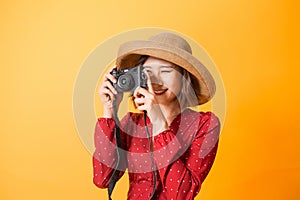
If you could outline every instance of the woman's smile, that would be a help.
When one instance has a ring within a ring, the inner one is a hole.
[[[154,90],[155,95],[159,96],[160,95],[164,94],[168,89],[156,89],[158,90]]]
[[[170,104],[175,102],[177,99],[177,94],[180,92],[181,88],[181,80],[180,82],[182,76],[175,66],[171,63],[167,61],[152,57],[150,57],[145,61],[144,65],[143,65],[147,74],[150,79],[153,90],[153,92],[158,99],[158,103],[162,105],[166,105],[170,106]]]

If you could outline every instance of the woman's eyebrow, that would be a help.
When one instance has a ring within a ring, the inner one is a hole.
[[[166,68],[169,69],[174,67],[172,66],[162,66],[159,68]]]
[[[166,66],[168,65],[164,66],[165,65],[159,67],[162,68],[168,68],[166,69],[174,68],[174,66]],[[151,68],[153,67],[149,66],[148,67],[147,65],[142,67],[146,68]]]

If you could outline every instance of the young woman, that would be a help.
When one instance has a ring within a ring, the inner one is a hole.
[[[115,182],[128,170],[129,176],[129,184],[128,199],[193,199],[199,193],[201,185],[212,167],[216,154],[220,129],[219,119],[212,112],[196,112],[187,107],[204,104],[210,100],[215,92],[215,84],[212,76],[202,63],[193,56],[189,43],[177,34],[165,32],[153,36],[144,41],[129,41],[120,46],[117,61],[117,69],[126,68],[142,65],[147,78],[147,88],[137,87],[133,92],[132,99],[136,108],[144,113],[127,113],[120,123],[114,119],[114,106],[116,111],[123,98],[122,93],[118,93],[113,85],[117,80],[111,73],[105,74],[104,80],[100,88],[99,93],[103,103],[104,115],[98,119],[95,131],[95,150],[93,158],[94,174],[94,183],[101,188],[109,188],[109,198]],[[120,130],[120,142],[116,148],[115,128],[117,124]]]

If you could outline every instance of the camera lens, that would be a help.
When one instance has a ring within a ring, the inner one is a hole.
[[[124,74],[126,75],[121,75],[118,79],[118,83],[117,83],[119,87],[120,88],[124,91],[129,91],[133,89],[134,85],[134,81],[131,75],[129,74]]]
[[[141,74],[141,79],[143,80],[147,80],[147,77],[145,73],[143,71]]]

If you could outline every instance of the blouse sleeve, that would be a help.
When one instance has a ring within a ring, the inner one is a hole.
[[[176,199],[193,199],[198,193],[205,178],[209,172],[215,159],[218,143],[220,128],[220,123],[217,117],[209,112],[207,113],[203,113],[199,122],[195,127],[185,127],[176,133],[171,129],[163,132],[154,138],[154,156],[158,169],[158,173],[163,185],[163,192],[169,197]]]
[[[95,129],[94,140],[95,150],[93,156],[93,167],[94,173],[93,180],[95,185],[100,188],[107,188],[111,177],[116,168],[118,157],[117,159],[116,141],[114,135],[115,121],[111,118],[98,118]],[[120,173],[118,179],[120,179],[123,175],[128,163],[122,162],[121,167]],[[121,141],[126,141],[126,138],[123,131],[121,131],[125,129],[120,129]],[[128,113],[121,121],[121,125],[126,123],[124,122],[128,119],[129,115]]]

